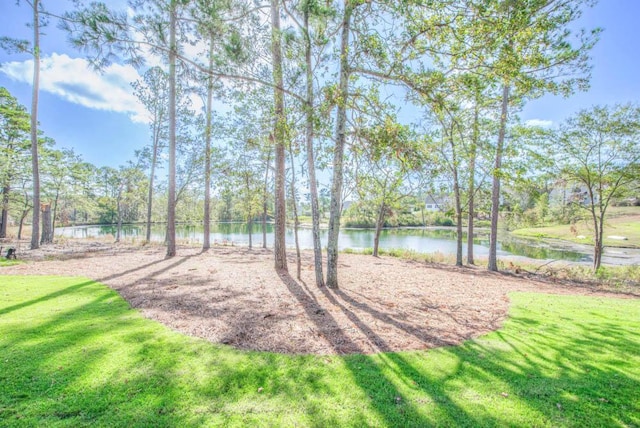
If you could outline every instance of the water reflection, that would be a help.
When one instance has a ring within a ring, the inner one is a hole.
[[[424,253],[439,253],[451,255],[456,253],[455,230],[447,229],[404,228],[383,230],[380,239],[380,249],[404,249]],[[498,244],[499,255],[515,255],[538,259],[552,259],[574,261],[590,261],[591,257],[588,253],[553,247],[548,243],[537,240],[520,239],[506,236]],[[247,245],[249,240],[247,225],[238,223],[212,223],[210,238],[212,243],[233,243],[239,245]],[[339,245],[340,249],[350,248],[355,249],[372,248],[374,238],[374,231],[369,229],[343,229],[340,234]],[[116,228],[110,225],[57,228],[57,234],[74,238],[83,238],[115,236]],[[176,225],[176,236],[179,241],[194,243],[201,243],[203,239],[203,227],[194,225]],[[123,225],[121,235],[125,239],[144,239],[146,229],[144,225]],[[488,255],[489,235],[480,233],[474,236],[474,253],[480,257]],[[310,229],[299,229],[300,246],[304,248],[312,248],[312,234]],[[152,225],[152,241],[161,242],[165,239],[165,225]],[[262,245],[262,235],[260,225],[254,225],[253,245]],[[271,248],[273,241],[273,225],[267,225],[267,245]],[[294,246],[293,230],[289,229],[286,236],[288,246]],[[326,244],[326,231],[322,231],[321,238]],[[464,241],[466,251],[466,235]]]

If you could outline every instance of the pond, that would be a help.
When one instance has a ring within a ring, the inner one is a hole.
[[[452,256],[456,252],[455,230],[443,228],[403,228],[383,230],[380,239],[380,249],[400,249],[411,250],[422,253],[439,253]],[[536,259],[552,259],[587,263],[592,261],[591,247],[556,242],[518,238],[504,234],[498,244],[498,256],[518,256]],[[238,223],[211,223],[211,243],[231,242],[236,245],[247,245],[249,240],[247,225]],[[361,249],[373,247],[374,231],[370,229],[343,229],[340,234],[339,243],[340,249]],[[110,235],[115,236],[116,227],[112,225],[95,225],[58,228],[55,234],[75,238],[103,237]],[[607,249],[603,262],[610,264],[628,264],[636,262],[640,254],[637,250]],[[203,238],[203,227],[192,225],[176,225],[176,235],[179,242],[201,243]],[[474,238],[474,250],[477,257],[487,256],[489,243],[488,231],[480,231]],[[145,235],[145,225],[123,225],[122,232],[123,239],[143,239]],[[301,248],[312,248],[312,234],[310,228],[300,228],[299,234]],[[163,242],[165,235],[165,226],[160,224],[152,225],[152,241]],[[253,242],[254,246],[262,246],[261,225],[254,225]],[[273,225],[267,224],[267,245],[272,248],[273,238]],[[292,229],[287,229],[287,246],[294,247],[294,235]],[[326,246],[327,230],[322,230],[323,246]],[[466,235],[464,246],[466,252]]]

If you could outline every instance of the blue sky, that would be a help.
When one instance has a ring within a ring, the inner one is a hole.
[[[39,116],[41,127],[45,134],[55,139],[59,146],[73,148],[86,160],[98,166],[118,166],[133,158],[134,151],[148,143],[149,137],[143,110],[132,95],[129,83],[140,76],[132,67],[115,64],[100,74],[88,68],[83,54],[70,48],[64,35],[51,23],[42,39],[43,63]],[[580,23],[584,28],[603,27],[601,39],[592,52],[593,66],[591,88],[588,92],[578,93],[567,99],[549,96],[528,103],[520,116],[524,119],[555,125],[581,109],[600,104],[638,102],[640,93],[640,0],[601,0],[595,8],[587,10]],[[10,54],[0,50],[0,86],[4,86],[25,106],[30,106],[31,88],[31,69],[28,55]],[[27,5],[17,6],[13,0],[0,0],[0,36],[31,39],[31,29],[26,26],[30,17]],[[68,0],[45,0],[45,6],[60,9],[72,3]],[[110,0],[109,5],[124,5],[126,0]]]

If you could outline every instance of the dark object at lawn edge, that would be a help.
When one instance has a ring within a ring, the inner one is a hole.
[[[16,249],[12,247],[9,247],[7,250],[6,256],[5,256],[8,260],[12,259],[16,260],[17,258]],[[0,254],[2,253],[3,247],[0,247]]]

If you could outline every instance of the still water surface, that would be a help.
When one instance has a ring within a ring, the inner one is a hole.
[[[456,252],[455,231],[451,229],[416,228],[383,229],[380,239],[380,249],[404,249],[424,253],[440,253],[453,256]],[[498,244],[499,256],[522,256],[535,259],[550,259],[588,262],[592,260],[589,248],[562,248],[561,244],[512,237],[507,235],[502,237]],[[232,223],[211,223],[211,243],[232,242],[236,245],[247,245],[250,240],[246,224]],[[374,231],[370,229],[344,229],[340,231],[339,245],[340,249],[360,249],[373,247]],[[116,229],[113,225],[60,227],[55,232],[60,235],[75,238],[103,237],[110,235],[115,236]],[[203,239],[203,227],[192,225],[176,225],[177,240],[192,243],[201,243]],[[123,239],[144,239],[146,229],[144,225],[123,225],[122,232]],[[488,234],[481,232],[475,236],[474,252],[479,258],[488,254]],[[299,234],[301,248],[312,248],[312,229],[300,228]],[[153,225],[152,230],[152,241],[163,242],[165,235],[165,225]],[[260,225],[254,225],[253,245],[262,246],[262,234]],[[267,225],[267,245],[272,248],[273,238],[273,225]],[[293,229],[288,229],[286,238],[288,246],[295,246]],[[327,233],[324,229],[320,235],[324,246],[326,245]]]

